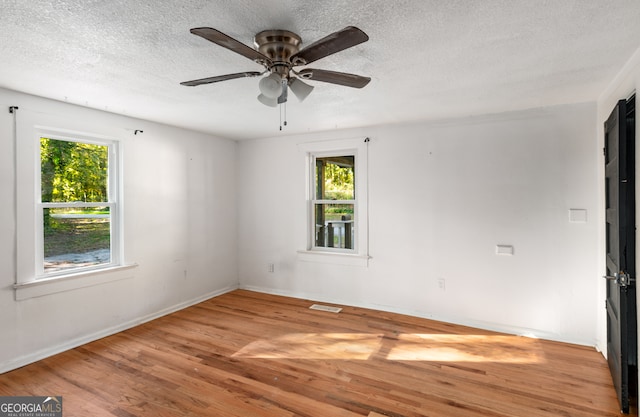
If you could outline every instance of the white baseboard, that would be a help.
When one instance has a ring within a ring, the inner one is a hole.
[[[242,285],[238,288],[252,291],[295,298],[340,305],[371,309],[401,314],[449,323],[508,334],[573,344],[592,347],[599,351],[595,340],[579,340],[555,333],[515,326],[510,326],[502,324],[450,317],[440,316],[433,314],[428,314],[406,309],[400,309],[392,306],[369,303],[359,303],[355,304],[340,300],[309,293],[277,290],[270,288],[247,285]]]
[[[133,319],[123,323],[68,341],[64,343],[21,356],[6,363],[0,364],[0,374],[13,370],[37,361],[91,342],[117,333],[183,309],[215,297],[232,291],[238,289],[238,285],[234,285],[205,294],[195,298],[166,308],[151,314]]]

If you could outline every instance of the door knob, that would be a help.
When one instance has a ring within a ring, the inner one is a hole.
[[[633,282],[635,282],[635,278],[633,278],[628,274],[623,272],[621,273],[616,273],[612,276],[607,275],[603,276],[603,278],[611,281],[615,281],[615,283],[623,287],[627,287],[629,285]]]

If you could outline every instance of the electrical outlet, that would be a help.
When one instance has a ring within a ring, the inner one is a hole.
[[[443,278],[441,278],[437,280],[439,290],[445,291],[445,279]]]
[[[275,269],[274,263],[268,263],[267,266],[267,270],[269,273],[273,273]]]

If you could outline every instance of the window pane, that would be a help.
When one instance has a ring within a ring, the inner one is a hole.
[[[66,141],[46,138],[40,138],[41,171],[41,202],[73,202],[77,201],[90,202],[103,202],[108,201],[107,189],[108,179],[108,146]]]
[[[108,207],[93,207],[89,208],[45,208],[43,213],[44,223],[44,272],[50,272],[109,263],[111,262],[110,239],[110,212]]]
[[[354,204],[316,204],[314,208],[315,230],[315,247],[329,247],[349,249],[353,249],[354,235]]]
[[[355,159],[353,155],[348,156],[316,157],[315,177],[316,191],[316,199],[321,200],[352,200],[355,198],[354,189],[354,167]]]

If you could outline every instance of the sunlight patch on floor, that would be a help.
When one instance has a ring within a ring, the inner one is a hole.
[[[271,339],[262,339],[249,344],[233,355],[233,357],[304,359],[337,359],[366,360],[378,350],[382,334],[350,333],[293,333]]]
[[[546,361],[544,354],[537,340],[518,336],[496,335],[464,335],[442,334],[402,334],[387,355],[387,360],[402,361],[468,362],[524,363],[542,363]]]
[[[391,338],[380,334],[358,333],[292,333],[281,336],[253,341],[231,356],[240,358],[287,359],[323,359],[366,360],[375,358],[393,361],[467,362],[521,363],[542,363],[546,361],[544,354],[537,340],[519,336],[495,335],[413,334],[401,334]]]

